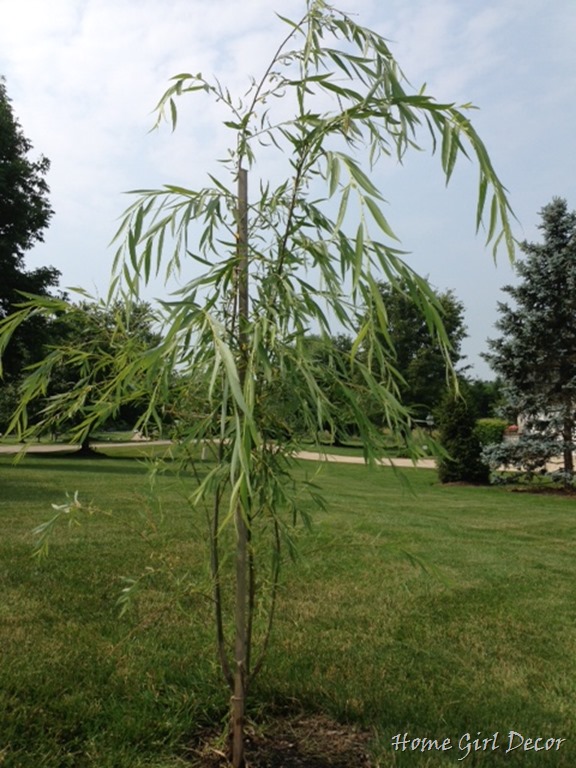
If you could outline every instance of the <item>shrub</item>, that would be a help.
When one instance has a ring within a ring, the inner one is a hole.
[[[482,447],[502,442],[503,437],[507,427],[508,422],[502,419],[496,418],[483,418],[477,420],[474,432],[479,442]]]
[[[444,398],[436,414],[439,431],[439,440],[447,455],[440,460],[438,467],[440,481],[444,483],[451,482],[466,482],[476,484],[484,484],[489,482],[489,467],[481,460],[481,444],[475,432],[476,421],[471,405],[463,395],[457,396],[449,393]]]
[[[495,473],[501,468],[508,473],[507,479],[513,482],[520,480],[531,482],[536,476],[546,476],[552,480],[561,481],[567,484],[573,480],[572,476],[563,472],[561,468],[548,470],[547,465],[554,457],[558,457],[562,452],[563,444],[556,440],[542,437],[536,434],[524,434],[516,441],[485,446],[481,455]],[[502,476],[497,480],[502,481]]]

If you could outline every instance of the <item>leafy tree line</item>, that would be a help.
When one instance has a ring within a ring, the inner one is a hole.
[[[49,323],[50,342],[45,346],[42,369],[47,390],[36,406],[36,418],[54,433],[66,432],[81,442],[81,454],[91,455],[90,432],[78,427],[107,390],[109,380],[133,358],[147,354],[160,340],[160,334],[155,328],[155,315],[150,305],[142,302],[128,305],[118,301],[109,306],[93,301],[85,301],[72,305],[63,302],[62,312]],[[109,411],[98,420],[99,427],[133,428],[146,412],[149,394],[134,382],[130,390],[125,390],[120,404],[112,391],[108,393]],[[20,396],[26,398],[27,389],[35,384],[35,367],[21,385]],[[70,397],[71,391],[82,392],[81,399]]]
[[[445,353],[426,321],[412,301],[406,285],[393,286],[379,281],[378,288],[386,313],[385,334],[392,340],[394,351],[389,361],[398,374],[399,397],[404,405],[409,409],[414,426],[430,427],[438,416],[438,410],[452,389],[447,378]],[[335,445],[341,444],[357,432],[355,423],[344,396],[338,394],[343,381],[354,384],[353,366],[350,361],[354,338],[350,335],[339,334],[322,339],[317,336],[307,337],[308,351],[316,366],[316,381],[334,405],[333,422],[322,425]],[[452,291],[435,292],[448,342],[447,348],[451,364],[455,368],[464,361],[461,352],[461,344],[466,335],[463,303],[457,299]],[[464,365],[458,372],[458,378],[475,419],[494,416],[501,396],[498,383],[468,378],[467,370]],[[284,390],[281,398],[285,429],[298,430],[298,416],[288,391]],[[376,426],[383,427],[386,423],[367,390],[363,394],[365,411]],[[384,349],[388,348],[383,333],[380,338]],[[359,389],[362,383],[356,378],[356,385]],[[357,354],[363,356],[363,351],[361,346]]]
[[[28,412],[28,419],[42,422],[46,431],[54,435],[66,433],[74,435],[75,428],[90,411],[93,388],[97,389],[110,373],[115,349],[130,340],[132,344],[131,354],[144,354],[160,343],[161,335],[151,305],[138,303],[131,307],[118,302],[110,307],[87,299],[74,305],[63,302],[60,316],[46,321],[45,330],[47,339],[39,350],[40,356],[55,362],[47,374],[51,378],[44,394]],[[280,379],[267,392],[267,406],[270,419],[269,438],[297,434],[314,441],[317,432],[324,432],[332,444],[339,445],[358,435],[353,413],[347,404],[345,388],[352,383],[363,397],[365,411],[375,426],[384,427],[384,414],[378,410],[376,401],[354,373],[351,361],[353,337],[345,334],[322,337],[307,334],[304,338],[304,349],[310,359],[315,381],[331,407],[323,423],[313,432],[307,431],[310,421],[303,417],[288,382]],[[424,425],[427,417],[435,413],[445,392],[449,390],[443,353],[407,296],[381,283],[380,289],[388,319],[387,330],[393,340],[396,352],[393,363],[399,375],[400,398],[412,415],[414,425]],[[210,379],[189,381],[175,370],[171,388],[159,413],[156,431],[178,436],[180,425],[194,418],[201,419],[208,409]],[[450,345],[450,356],[454,366],[460,358],[460,341],[464,337],[463,306],[450,291],[438,295]],[[133,430],[146,412],[146,394],[141,392],[130,404],[124,403],[98,426]],[[478,381],[466,383],[478,416],[488,415],[495,399],[489,384]],[[0,412],[0,431],[7,430],[20,398],[20,382],[16,388],[8,383],[4,385],[4,413]],[[66,400],[87,376],[87,371],[95,366],[99,372],[87,387],[82,407],[67,408]],[[82,439],[83,452],[88,453],[90,436],[87,432]],[[361,359],[365,352],[361,347],[358,354]]]

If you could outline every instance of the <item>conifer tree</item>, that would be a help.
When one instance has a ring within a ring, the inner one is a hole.
[[[555,198],[541,210],[542,243],[523,242],[520,247],[526,258],[517,262],[516,269],[521,281],[515,286],[508,285],[503,289],[514,301],[514,305],[499,303],[500,316],[496,325],[502,336],[489,341],[490,352],[486,358],[504,383],[509,409],[522,417],[525,436],[518,445],[499,449],[497,460],[521,466],[545,465],[551,457],[559,455],[563,457],[563,470],[566,480],[571,480],[574,473],[573,449],[574,444],[576,392],[576,212],[569,212],[565,199]]]
[[[439,478],[442,483],[461,482],[476,484],[487,484],[489,479],[489,467],[481,460],[481,445],[475,430],[476,424],[476,416],[472,402],[467,393],[467,387],[463,385],[462,392],[458,395],[447,391],[436,413],[436,419],[439,431],[439,440],[447,454],[440,459],[438,466]]]

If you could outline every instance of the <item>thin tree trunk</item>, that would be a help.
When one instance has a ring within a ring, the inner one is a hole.
[[[219,533],[220,523],[219,514],[222,495],[222,488],[218,487],[215,494],[212,518],[211,533],[211,568],[217,643],[218,653],[222,672],[227,683],[233,691],[234,679],[227,656],[222,611],[222,597],[219,548]],[[219,451],[219,458],[221,461],[222,446],[220,442]]]
[[[247,678],[248,674],[247,661],[249,654],[249,584],[249,511],[242,508],[242,504],[238,502],[235,513],[236,535],[235,645],[234,656],[234,689],[231,702],[232,762],[234,768],[244,768],[244,733]],[[238,184],[238,278],[237,284],[238,302],[239,378],[242,389],[245,383],[248,343],[247,329],[249,310],[248,279],[247,173],[245,169],[239,167]]]
[[[564,449],[563,453],[564,471],[565,476],[564,485],[566,486],[570,484],[572,480],[574,472],[574,465],[572,445],[574,426],[574,422],[570,415],[564,416],[563,429],[563,435]]]
[[[234,690],[231,703],[232,723],[232,763],[235,768],[241,768],[245,765],[244,758],[244,734],[247,672],[246,663],[248,639],[247,634],[248,552],[248,531],[244,513],[239,502],[236,509],[236,524],[237,532],[235,618],[236,630],[235,651]]]
[[[98,455],[97,451],[94,450],[91,446],[91,440],[90,435],[87,435],[82,441],[79,449],[76,455],[83,458],[90,458]]]

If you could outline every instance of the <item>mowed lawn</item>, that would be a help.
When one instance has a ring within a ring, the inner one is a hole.
[[[288,712],[321,713],[372,731],[375,766],[576,766],[576,498],[512,492],[508,489],[439,485],[434,470],[405,470],[410,487],[391,469],[329,464],[316,477],[329,505],[324,511],[313,510],[314,529],[297,533],[299,557],[284,566],[277,618],[267,663],[251,694],[251,717],[257,725]],[[184,499],[193,486],[168,473],[156,477],[157,499],[150,494],[144,465],[128,458],[82,460],[52,456],[26,459],[16,466],[5,456],[0,464],[0,766],[31,768],[173,768],[192,764],[190,748],[202,727],[223,725],[228,701],[215,660],[210,600],[206,596],[207,569],[203,510],[192,511]],[[47,560],[32,558],[33,528],[51,517],[52,507],[74,493],[113,515],[95,514],[80,527],[62,528],[54,537]],[[527,739],[565,739],[559,749],[506,751],[510,730]],[[146,576],[132,608],[120,617],[117,600],[129,577]],[[408,748],[423,738],[451,741],[452,750],[423,752]],[[406,751],[393,751],[392,738],[407,733]],[[301,462],[300,478],[311,477],[319,465]],[[151,522],[164,521],[152,534]]]

